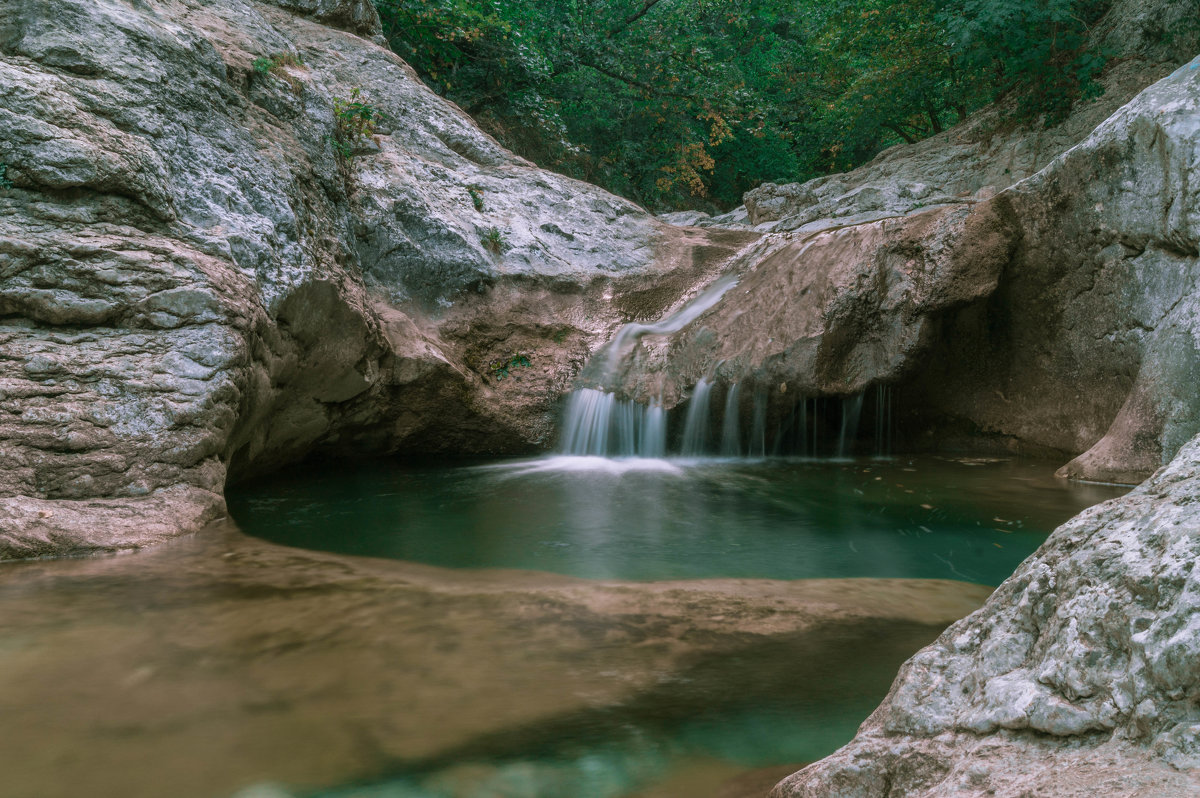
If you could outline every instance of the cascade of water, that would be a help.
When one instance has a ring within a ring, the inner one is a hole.
[[[702,377],[696,384],[689,405],[685,422],[682,445],[682,454],[686,457],[695,457],[704,454],[707,447],[710,423],[709,400],[711,385]]]
[[[841,458],[848,455],[855,439],[863,402],[863,393],[853,397],[842,399],[842,421],[837,452],[837,456]]]
[[[767,401],[767,395],[760,390],[754,396],[754,412],[751,436],[749,444],[749,456],[761,458],[766,456],[765,436]]]
[[[804,456],[809,456],[808,443],[808,398],[803,398],[800,403],[800,416],[799,420],[800,432],[800,454]]]
[[[813,429],[812,446],[810,456],[814,457],[818,457],[820,426],[820,397],[813,398]]]
[[[740,387],[738,383],[733,383],[728,388],[725,401],[722,428],[721,448],[720,452],[723,457],[737,457],[741,455],[740,432]]]
[[[887,457],[891,455],[892,422],[892,393],[891,386],[878,384],[876,398],[876,455],[880,457]]]
[[[622,327],[614,338],[594,359],[599,366],[598,378],[605,382],[613,377],[617,369],[638,339],[647,334],[665,335],[680,331],[705,312],[715,306],[727,292],[737,284],[737,276],[727,275],[719,278],[694,298],[670,315],[656,322],[648,324],[633,322]]]
[[[568,455],[614,457],[662,457],[665,453],[666,425],[665,411],[657,402],[647,406],[628,400],[618,400],[613,394],[593,389],[580,389],[570,394],[564,419],[561,452]]]
[[[569,399],[565,415],[562,445],[564,453],[583,455],[602,455],[607,451],[610,416],[615,402],[615,396],[593,389],[582,389],[572,393]]]
[[[652,403],[645,409],[641,431],[638,454],[643,457],[652,458],[663,458],[666,453],[666,437],[667,433],[666,412],[660,404]]]

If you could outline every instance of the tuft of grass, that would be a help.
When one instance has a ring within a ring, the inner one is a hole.
[[[286,71],[284,67],[295,66],[305,66],[304,61],[300,56],[285,52],[280,52],[269,56],[256,58],[252,63],[252,68],[256,74],[264,76],[272,76],[285,82],[296,92],[302,91],[302,83],[295,77]]]
[[[485,248],[494,253],[499,254],[503,249],[506,242],[503,234],[497,227],[490,227],[484,234],[481,239],[481,243]]]
[[[481,212],[484,210],[484,200],[483,189],[477,185],[468,185],[467,190],[475,210]]]

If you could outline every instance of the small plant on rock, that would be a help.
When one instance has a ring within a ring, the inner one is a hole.
[[[475,185],[469,185],[467,190],[475,210],[481,212],[484,210],[484,197],[482,187]]]
[[[481,239],[481,244],[490,251],[497,254],[501,252],[505,245],[505,241],[503,233],[497,227],[490,227],[483,235]]]
[[[520,368],[527,368],[531,367],[531,359],[526,355],[517,353],[506,359],[502,359],[494,361],[488,367],[497,381],[502,380],[510,376],[510,373]]]
[[[382,112],[362,99],[361,89],[356,87],[352,91],[349,98],[334,98],[333,103],[334,109],[335,131],[329,140],[334,150],[342,159],[347,160],[354,156],[357,146],[370,141],[376,130],[376,122],[383,117]]]
[[[0,162],[0,189],[8,189],[12,188],[14,184],[11,181],[7,176],[8,164],[5,162]]]
[[[378,109],[363,100],[361,88],[355,87],[348,99],[334,98],[334,113],[338,136],[344,140],[355,141],[367,139],[376,132],[376,124],[383,114]]]
[[[302,84],[297,78],[287,72],[283,67],[294,66],[304,66],[303,59],[299,56],[283,52],[264,57],[256,58],[252,63],[252,67],[255,73],[264,76],[273,76],[287,83],[294,91],[298,92],[302,90]]]

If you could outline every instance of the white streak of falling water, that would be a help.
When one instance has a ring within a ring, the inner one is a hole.
[[[842,400],[842,421],[837,453],[837,457],[842,458],[848,456],[855,440],[863,403],[863,393]]]
[[[572,393],[567,405],[562,443],[563,453],[581,455],[595,455],[602,456],[607,454],[610,418],[616,400],[614,395],[591,389],[581,389]]]
[[[806,398],[801,400],[800,405],[800,416],[799,420],[800,430],[801,456],[809,456],[808,435],[808,399]]]
[[[891,405],[892,387],[878,383],[876,401],[876,455],[880,457],[887,457],[891,455],[891,438],[892,432]]]
[[[640,457],[659,458],[665,456],[666,415],[660,404],[646,406],[629,400],[618,400],[613,394],[593,389],[581,389],[571,393],[564,419],[561,453],[566,455],[608,457]]]
[[[694,387],[692,397],[689,403],[684,429],[682,447],[682,456],[687,457],[697,457],[703,455],[707,447],[710,424],[709,400],[711,385],[702,377]]]
[[[602,375],[605,381],[612,377],[637,340],[646,334],[665,335],[679,331],[717,304],[726,293],[737,284],[737,276],[727,275],[719,278],[698,295],[674,313],[652,324],[630,323],[621,328],[613,340],[598,356],[603,364]]]
[[[737,457],[741,456],[740,431],[740,385],[734,382],[728,388],[725,401],[722,428],[722,433],[720,454],[724,457]]]
[[[754,412],[752,430],[749,446],[749,456],[760,458],[765,457],[766,452],[765,439],[767,401],[766,394],[760,391],[754,397]]]
[[[639,456],[647,458],[663,458],[666,453],[666,412],[662,406],[655,402],[645,408],[644,413],[638,452]]]

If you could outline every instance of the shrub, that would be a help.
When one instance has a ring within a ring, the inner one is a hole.
[[[484,210],[484,200],[482,188],[475,185],[467,186],[467,190],[475,210],[481,212]]]
[[[356,87],[352,91],[349,98],[334,98],[335,134],[331,142],[336,152],[344,158],[352,158],[356,144],[368,141],[376,131],[376,122],[384,116],[381,111],[362,99],[361,89]]]

